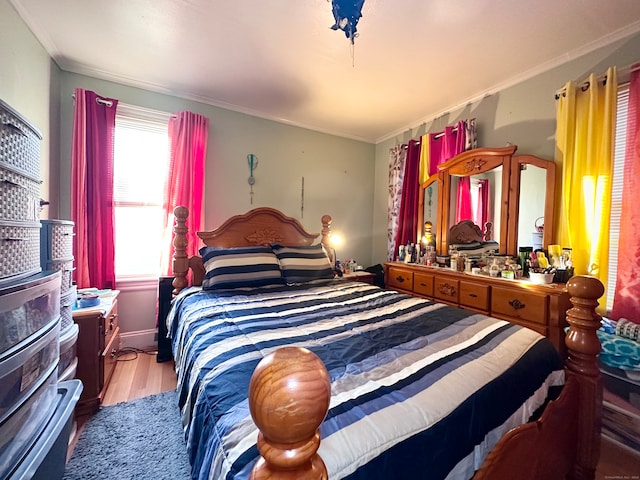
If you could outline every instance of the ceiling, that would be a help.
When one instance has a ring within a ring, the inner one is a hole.
[[[449,111],[572,59],[587,52],[640,31],[640,1],[636,0],[470,0],[365,0],[353,47],[343,32],[329,29],[334,20],[328,0],[9,0],[61,69],[193,100],[310,129],[376,143]]]

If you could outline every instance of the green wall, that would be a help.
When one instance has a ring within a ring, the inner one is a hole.
[[[388,165],[390,148],[426,133],[441,131],[445,125],[455,124],[460,119],[476,118],[479,147],[500,147],[509,144],[518,145],[518,154],[529,154],[554,160],[555,110],[555,92],[569,80],[580,81],[593,72],[601,75],[609,66],[626,67],[640,60],[640,33],[627,39],[619,41],[549,70],[530,79],[457,109],[437,119],[432,119],[400,135],[385,140],[376,144],[375,159],[375,187],[373,206],[372,258],[378,262],[385,261],[387,249],[387,225]]]
[[[51,206],[42,210],[41,218],[56,218],[58,213],[57,208],[59,197],[57,159],[59,148],[59,105],[57,98],[58,85],[59,69],[7,0],[0,0],[0,98],[23,116],[43,134],[41,149],[41,168],[40,175],[43,181],[41,189],[41,197],[51,202]]]

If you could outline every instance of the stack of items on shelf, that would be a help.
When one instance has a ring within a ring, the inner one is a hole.
[[[42,271],[40,263],[40,185],[39,172],[41,135],[24,118],[0,100],[0,478],[12,480],[45,478],[52,480],[62,478],[73,417],[73,411],[83,386],[79,380],[58,381],[58,372],[60,340],[60,309],[61,273],[51,271]]]
[[[603,375],[605,391],[602,431],[604,435],[624,446],[640,452],[640,324],[624,318],[614,321],[603,317],[601,327],[597,332],[602,348],[599,358],[601,371]]]
[[[66,220],[42,220],[40,234],[40,260],[42,269],[46,271],[61,271],[60,302],[60,360],[58,368],[58,376],[60,381],[75,378],[77,363],[76,347],[79,328],[73,321],[72,312],[77,296],[76,286],[72,284],[74,222]]]

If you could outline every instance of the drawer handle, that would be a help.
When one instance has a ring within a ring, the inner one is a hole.
[[[15,182],[5,179],[3,179],[2,182],[3,183],[11,187],[18,187],[26,190],[26,187]]]
[[[400,275],[396,277],[396,281],[400,282],[398,283],[403,283],[405,279],[401,276]]]
[[[420,286],[425,287],[428,285],[424,283],[420,283]]]
[[[114,347],[110,353],[110,356],[112,359],[116,357],[117,353],[117,351]]]
[[[28,239],[28,238],[10,237],[6,237],[1,240],[8,242],[18,242],[27,241]]]
[[[525,308],[525,304],[520,301],[521,300],[515,299],[508,302],[510,306],[516,310],[522,309]]]
[[[454,286],[448,284],[448,283],[444,283],[446,284],[441,285],[438,291],[444,295],[451,296],[455,296],[456,292],[456,290]]]
[[[478,296],[478,295],[474,293],[470,293],[469,296],[473,298],[477,298]]]
[[[3,126],[4,126],[25,137],[27,137],[27,134],[26,134],[16,125],[12,123],[8,122],[3,122]]]

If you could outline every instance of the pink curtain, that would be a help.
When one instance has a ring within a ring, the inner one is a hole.
[[[402,186],[402,193],[400,203],[400,209],[398,217],[398,227],[395,244],[396,248],[401,245],[405,245],[410,242],[416,242],[418,237],[417,218],[417,208],[419,200],[419,175],[420,153],[420,141],[412,140],[408,142],[405,164],[404,180]],[[397,257],[397,250],[395,253]]]
[[[171,260],[173,254],[172,231],[174,222],[173,209],[177,206],[187,207],[189,211],[188,224],[188,239],[187,256],[197,255],[200,245],[200,241],[196,234],[203,229],[203,200],[209,119],[201,115],[185,111],[177,114],[170,120],[168,130],[171,148],[168,179],[166,189],[164,209],[165,241],[165,246],[162,258],[162,272],[166,275],[172,275]]]
[[[115,288],[114,208],[113,201],[113,160],[115,117],[118,100],[100,97],[94,92],[78,88],[75,91],[74,117],[72,137],[72,186],[71,215],[75,225],[74,253],[76,268],[74,275],[78,288],[96,287],[101,288]]]
[[[463,220],[473,220],[473,215],[471,193],[470,177],[466,176],[464,177],[459,177],[458,180],[456,210],[456,223],[457,223]]]
[[[478,179],[477,194],[477,207],[474,213],[473,221],[485,231],[485,226],[489,219],[489,179]]]
[[[437,174],[437,165],[443,163],[466,150],[466,144],[467,130],[465,121],[460,121],[454,126],[446,126],[444,132],[429,134],[429,175]]]
[[[636,70],[631,75],[627,124],[623,191],[621,215],[616,289],[611,317],[615,319],[625,318],[640,324],[640,277],[638,273],[640,266],[640,211],[637,207],[637,192],[640,182],[640,71]]]

